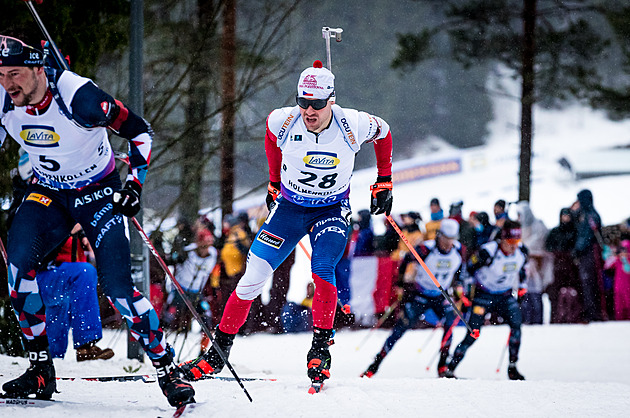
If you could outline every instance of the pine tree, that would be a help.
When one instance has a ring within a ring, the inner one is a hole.
[[[521,163],[519,177],[519,200],[530,200],[531,149],[533,126],[532,110],[535,102],[550,106],[561,106],[572,99],[588,99],[605,107],[604,92],[609,99],[608,103],[614,107],[613,102],[623,99],[618,90],[602,88],[603,73],[601,68],[609,63],[607,56],[615,40],[611,35],[610,15],[617,16],[620,9],[619,2],[601,2],[594,0],[576,0],[569,2],[559,2],[551,0],[476,0],[439,2],[444,11],[445,20],[437,25],[423,28],[420,32],[399,34],[399,51],[392,64],[396,66],[415,65],[436,56],[434,46],[436,38],[443,33],[447,33],[452,46],[451,55],[466,68],[497,62],[511,70],[513,75],[521,79]],[[621,22],[617,23],[618,33],[627,35],[627,27]],[[425,3],[438,4],[430,0],[420,0]]]

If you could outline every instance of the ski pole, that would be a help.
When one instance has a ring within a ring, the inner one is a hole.
[[[37,24],[49,43],[51,47],[52,52],[54,56],[55,60],[60,67],[65,70],[70,70],[66,61],[63,57],[59,49],[52,38],[44,25],[35,8],[31,0],[23,0],[28,8]],[[41,1],[38,1],[38,4],[41,4]]]
[[[233,375],[235,379],[241,387],[250,401],[253,402],[253,400],[223,352],[214,339],[210,331],[184,292],[183,289],[170,270],[151,242],[146,233],[135,217],[131,217],[132,222],[140,234],[142,239],[156,259],[163,270],[171,280],[180,296],[195,319],[201,327],[203,332],[207,335],[220,357]],[[129,164],[128,154],[116,152],[114,157],[125,163]]]
[[[400,300],[397,299],[394,303],[389,306],[387,310],[384,314],[375,325],[370,330],[364,339],[356,347],[355,351],[359,351],[362,346],[369,338],[376,329],[380,328],[385,321],[394,311],[399,304]]]
[[[186,330],[184,332],[184,337],[181,346],[180,350],[178,352],[178,356],[177,363],[181,362],[180,361],[181,355],[184,350],[185,345],[187,341],[188,335],[188,330],[186,327]]]
[[[7,253],[1,238],[0,239],[0,252],[2,253],[2,257],[3,259],[8,273],[8,258]]]
[[[432,356],[428,363],[427,362],[426,371],[429,371],[432,365],[435,361],[439,355],[441,351],[441,349],[438,349]]]
[[[394,228],[405,244],[428,275],[447,301],[451,305],[458,316],[463,322],[473,338],[477,339],[479,336],[479,330],[473,330],[464,318],[461,312],[441,285],[413,247],[390,215],[386,215],[386,217],[392,226]]]
[[[215,349],[236,380],[243,390],[250,402],[253,402],[253,400],[239,377],[229,361],[223,351],[216,342],[210,331],[190,301],[190,300],[185,294],[183,289],[153,245],[145,232],[135,217],[131,217],[132,222],[140,234],[144,242],[147,246],[171,281],[174,284],[177,291],[195,319],[199,324],[210,340]]]
[[[308,251],[304,245],[300,240],[298,243],[300,247],[303,251],[307,257],[310,262],[312,259],[311,255]]]
[[[431,331],[425,341],[421,348],[418,349],[418,353],[420,353],[425,350],[435,334],[436,330],[443,327],[443,323],[439,322]]]
[[[456,326],[460,319],[459,317],[456,317],[452,324],[447,331],[443,337],[439,348],[437,352],[433,355],[426,367],[426,370],[429,371],[432,364],[433,364],[435,360],[441,352],[441,351],[444,347],[454,328]],[[433,328],[436,329],[438,328]]]
[[[511,335],[511,329],[509,335],[508,333],[508,338],[506,343],[502,350],[498,365],[497,364],[496,373],[497,373],[501,372],[500,371],[501,366],[503,362],[506,352],[508,348]]]

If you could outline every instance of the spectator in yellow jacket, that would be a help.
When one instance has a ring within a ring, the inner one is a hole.
[[[425,224],[426,233],[425,231],[425,240],[431,240],[435,239],[437,231],[439,230],[444,214],[439,201],[437,198],[433,198],[430,203],[431,220]]]

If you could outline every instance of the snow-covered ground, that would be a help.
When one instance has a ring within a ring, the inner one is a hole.
[[[194,383],[198,405],[188,416],[209,417],[390,417],[569,417],[626,417],[630,406],[630,364],[628,353],[630,342],[630,321],[573,325],[524,326],[519,369],[528,379],[522,383],[507,380],[505,359],[498,374],[496,370],[509,332],[507,326],[482,327],[481,336],[456,371],[461,380],[437,379],[434,364],[427,372],[426,367],[438,349],[441,331],[433,332],[429,329],[408,331],[384,361],[378,374],[371,379],[359,378],[387,337],[389,330],[343,330],[338,332],[331,350],[333,357],[330,382],[322,393],[314,395],[307,394],[306,353],[310,346],[311,333],[278,335],[260,334],[236,338],[230,359],[240,377],[267,377],[277,381],[248,381],[243,383],[254,400],[251,404],[235,381],[204,381]],[[156,383],[118,382],[60,381],[55,399],[75,402],[80,404],[57,404],[44,408],[0,407],[0,416],[16,418],[27,417],[67,418],[71,416],[128,418],[170,416],[173,412]],[[87,376],[124,374],[124,366],[139,366],[136,361],[126,360],[126,338],[117,338],[112,331],[107,331],[100,346],[113,345],[117,355],[111,360],[77,363],[71,349],[66,360],[56,361],[57,376]],[[23,373],[27,360],[0,356],[1,381]],[[197,351],[199,334],[189,336],[183,352],[190,356]],[[464,328],[457,328],[454,334],[455,344],[464,337]],[[152,373],[152,367],[145,361],[139,373]],[[220,375],[230,376],[226,368]]]

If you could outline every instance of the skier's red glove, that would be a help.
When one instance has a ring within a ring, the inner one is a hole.
[[[527,289],[525,288],[519,288],[517,294],[517,299],[520,303],[526,294],[527,292]]]
[[[268,185],[268,193],[266,199],[266,204],[269,210],[270,211],[271,211],[273,203],[274,203],[276,199],[280,194],[280,190],[281,186],[280,182],[270,182]]]

